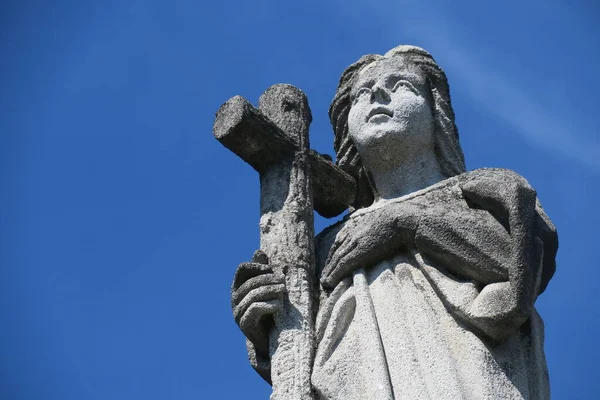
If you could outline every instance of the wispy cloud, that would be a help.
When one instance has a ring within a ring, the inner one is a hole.
[[[561,112],[543,107],[527,93],[513,80],[507,78],[499,71],[484,65],[472,55],[467,53],[459,41],[453,40],[452,36],[446,33],[442,35],[429,37],[429,41],[436,43],[434,55],[445,60],[444,67],[451,70],[453,76],[460,78],[460,83],[476,105],[513,128],[532,144],[555,152],[595,168],[600,168],[600,144],[579,134],[580,130],[576,125],[577,121],[570,120]],[[428,35],[422,31],[420,35]]]
[[[455,34],[457,28],[451,30],[449,26],[460,26],[452,23],[450,16],[440,14],[439,8],[430,6],[423,2],[416,3],[408,1],[401,4],[391,1],[384,4],[379,3],[377,8],[364,9],[362,4],[354,3],[358,13],[365,19],[365,13],[371,14],[391,36],[409,37],[415,39],[430,51],[452,78],[451,85],[461,85],[461,89],[467,93],[475,106],[510,126],[525,139],[535,146],[546,149],[584,164],[595,169],[600,169],[600,142],[579,134],[584,131],[580,123],[581,116],[569,116],[568,112],[541,106],[535,99],[541,97],[526,92],[516,79],[510,79],[503,75],[500,68],[494,68],[485,64],[473,54],[481,53],[474,43],[465,44],[462,35]],[[396,20],[398,15],[427,15],[426,22],[418,18],[404,20],[400,23]],[[488,47],[484,52],[494,58]],[[497,60],[503,59],[504,54],[497,54]]]

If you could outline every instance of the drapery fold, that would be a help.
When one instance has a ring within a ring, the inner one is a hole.
[[[549,399],[547,373],[543,350],[543,323],[535,311],[522,328],[499,344],[487,341],[462,325],[450,315],[428,279],[421,265],[410,255],[401,255],[369,269],[359,269],[339,287],[337,295],[321,308],[319,330],[316,334],[320,337],[313,373],[313,385],[321,399],[524,399]]]
[[[451,178],[401,198],[382,201],[360,210],[322,232],[316,239],[317,269],[321,274],[339,233],[348,222],[353,227],[363,219],[378,215],[375,211],[383,207],[401,207],[404,201],[422,209],[413,243],[406,243],[394,256],[354,271],[335,285],[331,292],[322,284],[317,319],[317,351],[312,377],[313,385],[321,399],[549,399],[549,381],[543,349],[543,323],[533,305],[538,294],[543,292],[555,270],[555,257],[558,245],[556,230],[542,208],[533,190],[523,178],[511,171],[499,169],[480,169]]]

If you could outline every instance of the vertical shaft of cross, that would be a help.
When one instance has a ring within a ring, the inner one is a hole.
[[[308,128],[311,121],[311,116],[306,97],[300,90],[290,85],[275,85],[267,90],[259,99],[259,109],[295,142],[298,150],[287,155],[261,173],[261,217],[260,221],[261,249],[268,255],[270,264],[275,268],[281,268],[285,276],[286,292],[283,311],[275,317],[275,327],[270,335],[271,378],[273,386],[272,400],[313,400],[311,375],[314,353],[314,302],[315,268],[313,200],[311,189],[310,167],[308,158],[309,150]]]
[[[283,308],[275,317],[275,325],[269,336],[270,377],[264,370],[259,371],[264,378],[271,381],[273,386],[272,400],[310,400],[314,398],[311,382],[315,345],[314,326],[317,285],[314,245],[314,225],[313,210],[326,217],[333,217],[344,211],[355,198],[356,186],[354,179],[325,157],[309,148],[308,128],[312,119],[307,99],[303,92],[292,85],[274,85],[262,95],[257,109],[241,96],[234,96],[221,106],[214,117],[213,134],[222,144],[252,166],[260,174],[261,192],[261,249],[267,256],[275,272],[284,273],[286,289]]]

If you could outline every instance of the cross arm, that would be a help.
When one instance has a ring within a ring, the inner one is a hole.
[[[213,134],[222,144],[249,164],[260,173],[267,167],[298,150],[298,146],[293,140],[258,109],[241,96],[235,96],[222,105],[217,112],[213,128]],[[355,182],[353,178],[338,167],[331,161],[314,150],[309,151],[309,161],[312,178],[312,188],[315,210],[321,215],[328,218],[341,214],[354,200],[355,194]]]

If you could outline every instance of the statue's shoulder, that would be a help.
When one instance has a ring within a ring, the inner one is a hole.
[[[481,168],[475,170],[463,173],[457,177],[459,185],[463,186],[465,185],[482,183],[496,185],[498,189],[513,187],[525,188],[533,191],[533,189],[527,180],[516,172],[512,170],[503,168]]]
[[[493,209],[503,204],[504,211],[522,209],[530,206],[533,210],[532,217],[512,222],[514,224],[531,224],[534,234],[543,242],[543,255],[542,259],[544,264],[541,277],[539,292],[541,294],[546,288],[556,269],[555,259],[558,248],[558,237],[556,228],[544,210],[541,204],[536,192],[525,178],[513,171],[507,169],[493,168],[484,168],[471,171],[458,176],[459,184],[466,198],[474,195],[475,199],[488,200],[489,205],[496,203],[496,207],[489,207],[494,216]],[[496,213],[500,222],[504,219]]]
[[[486,199],[490,200],[495,199],[492,203],[500,202],[505,207],[510,204],[519,207],[518,204],[533,206],[539,218],[541,218],[551,231],[555,229],[550,220],[545,213],[537,196],[537,192],[532,187],[526,179],[517,173],[511,170],[498,168],[482,168],[461,174],[457,177],[459,186],[465,198],[478,199]]]

